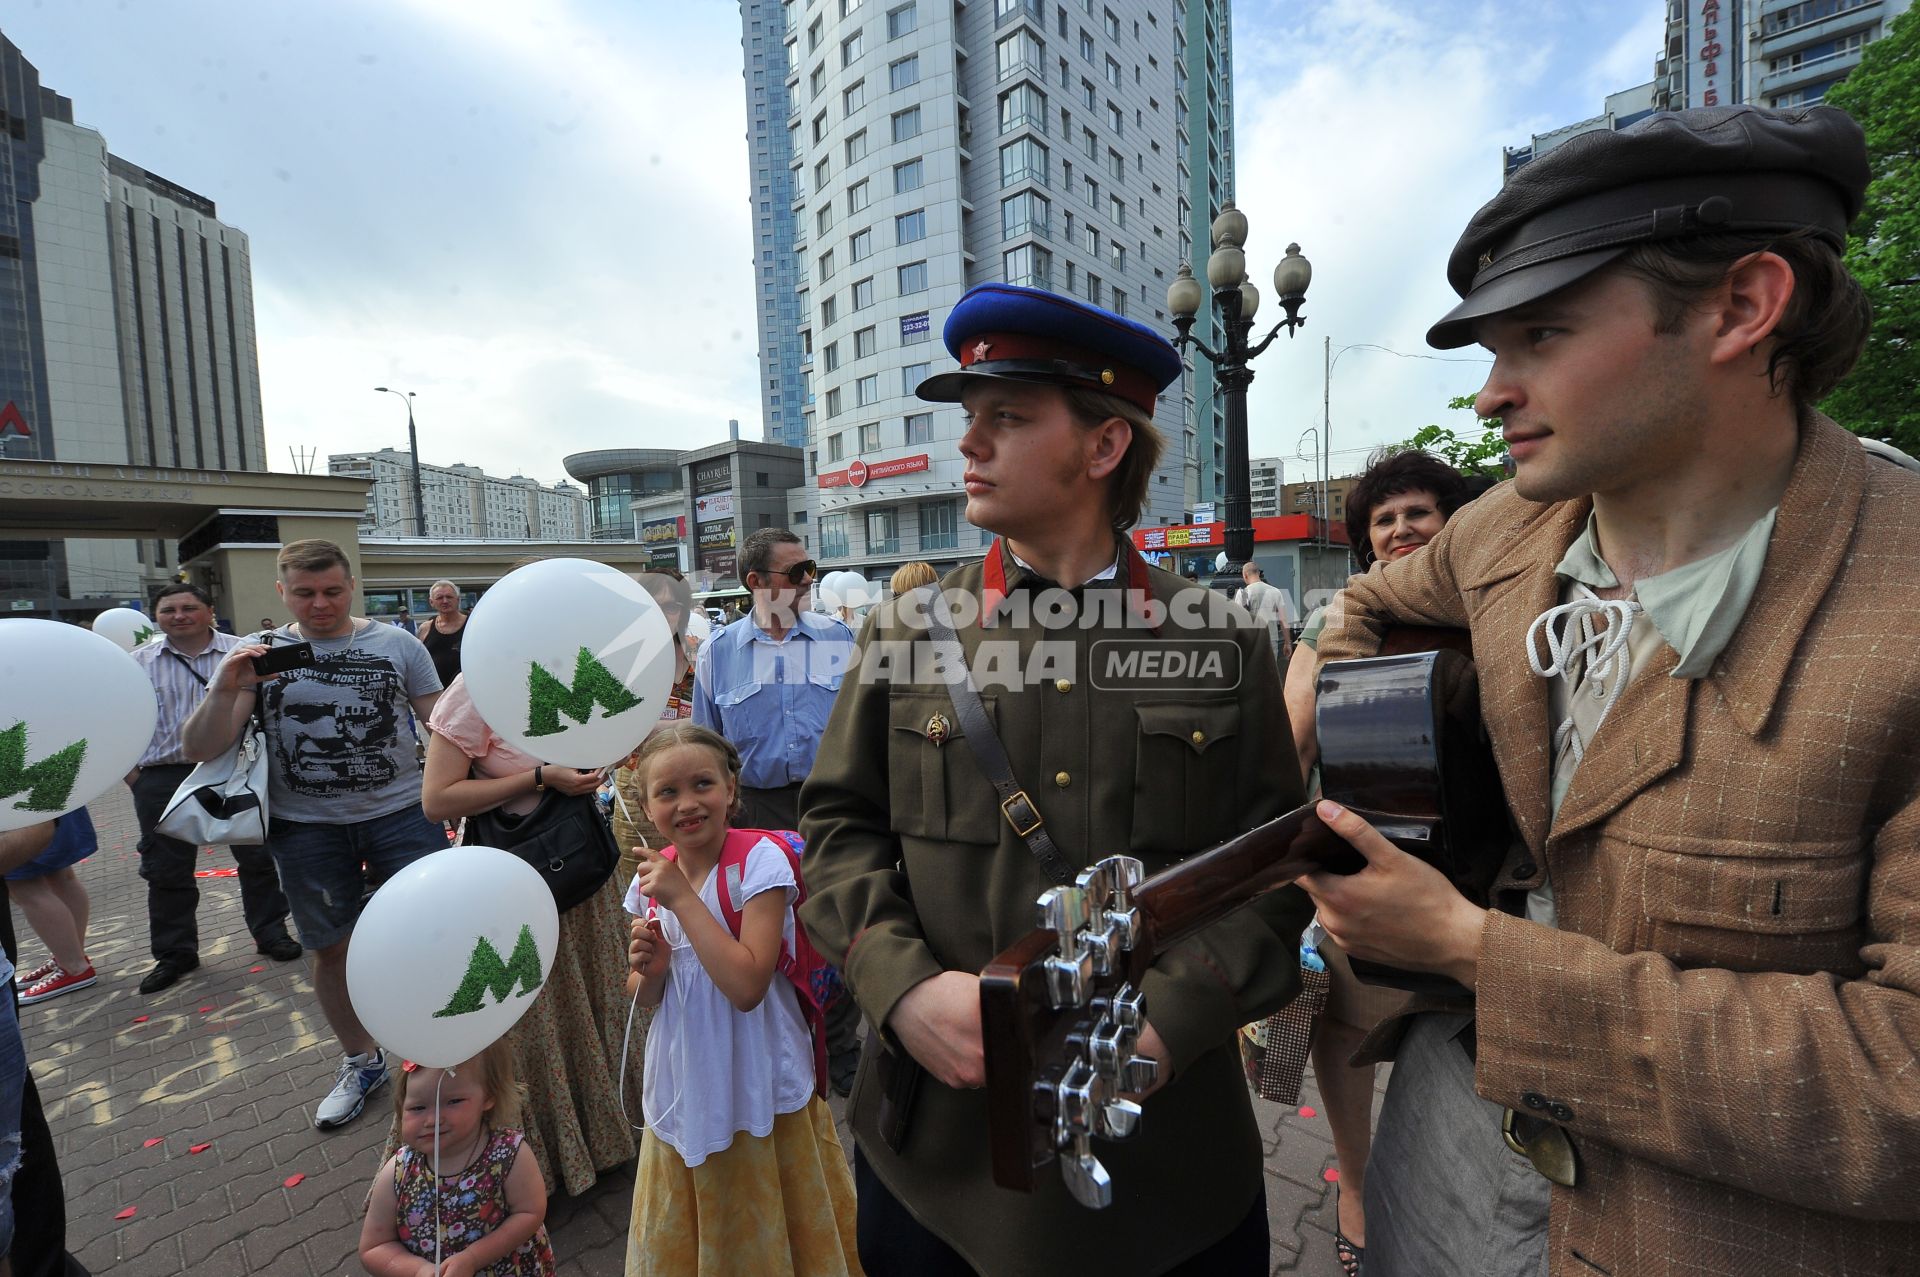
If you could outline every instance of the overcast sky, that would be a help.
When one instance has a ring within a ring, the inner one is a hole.
[[[404,408],[373,385],[415,390],[423,459],[558,481],[566,453],[609,446],[693,447],[723,439],[729,417],[760,436],[738,6],[728,0],[346,0],[301,5],[232,0],[8,0],[0,26],[116,154],[215,200],[223,219],[249,233],[270,463],[287,470],[293,447],[327,453],[405,444]],[[1500,147],[1599,111],[1605,94],[1649,80],[1663,30],[1661,0],[1511,4],[1372,0],[1234,0],[1238,202],[1250,217],[1249,269],[1271,308],[1271,268],[1292,239],[1315,264],[1305,328],[1258,361],[1250,405],[1252,454],[1289,456],[1322,416],[1322,338],[1428,356],[1421,334],[1454,300],[1444,278],[1445,255],[1468,216],[1498,189]],[[1353,349],[1337,359],[1330,388],[1334,473],[1355,468],[1367,448],[1447,418],[1446,398],[1478,387],[1482,366]]]

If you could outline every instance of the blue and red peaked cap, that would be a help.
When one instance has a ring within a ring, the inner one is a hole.
[[[935,375],[918,385],[917,397],[933,402],[959,402],[976,379],[984,377],[1104,391],[1132,403],[1151,416],[1159,393],[1182,374],[1182,359],[1171,343],[1147,326],[1099,307],[1039,289],[991,282],[970,288],[950,314],[943,329],[943,342],[962,367]]]

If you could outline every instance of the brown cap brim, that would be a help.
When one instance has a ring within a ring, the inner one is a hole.
[[[1475,343],[1474,324],[1481,319],[1536,301],[1584,278],[1623,255],[1627,247],[1613,247],[1551,260],[1509,273],[1472,292],[1427,331],[1426,341],[1436,349],[1454,349]]]

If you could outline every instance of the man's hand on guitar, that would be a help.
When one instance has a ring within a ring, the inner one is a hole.
[[[913,986],[896,1003],[887,1020],[887,1026],[913,1058],[941,1083],[954,1089],[976,1089],[986,1085],[981,1021],[978,977],[961,971],[947,971]]]
[[[1438,870],[1399,849],[1358,816],[1333,802],[1321,801],[1315,809],[1323,822],[1364,856],[1367,868],[1350,875],[1321,872],[1303,876],[1298,883],[1314,899],[1323,927],[1347,955],[1406,969],[1441,973],[1474,988],[1485,910],[1467,900]]]

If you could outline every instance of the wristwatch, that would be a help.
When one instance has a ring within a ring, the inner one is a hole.
[[[546,787],[544,783],[543,774],[543,765],[537,765],[533,770],[534,782],[534,787],[536,791],[544,791]]]

